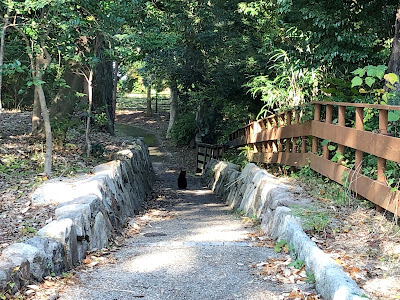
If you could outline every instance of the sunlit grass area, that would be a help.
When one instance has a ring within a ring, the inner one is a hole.
[[[126,94],[121,96],[117,99],[117,110],[145,110],[147,105],[146,94],[139,94],[134,93],[130,94]],[[169,96],[169,92],[167,91],[156,94],[152,92],[152,107],[153,111],[156,111],[156,98],[157,100],[157,108],[158,112],[169,112],[169,107],[170,103]]]
[[[143,137],[144,138],[144,142],[149,146],[156,146],[158,145],[156,137],[154,134],[144,129],[137,127],[129,125],[117,123],[115,125],[115,130],[117,134],[117,135],[122,136],[139,137]]]

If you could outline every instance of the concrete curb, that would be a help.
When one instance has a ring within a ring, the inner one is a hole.
[[[55,212],[56,219],[38,231],[37,235],[22,243],[14,243],[3,250],[0,257],[0,291],[15,292],[32,280],[40,281],[49,274],[59,274],[72,268],[82,262],[87,252],[105,247],[115,231],[125,223],[127,218],[138,212],[141,208],[143,202],[150,191],[156,176],[149,160],[149,153],[147,147],[141,139],[137,139],[132,149],[122,151],[116,154],[114,161],[102,164],[96,167],[93,174],[80,177],[76,179],[58,178],[41,185],[33,194],[32,201],[34,205],[41,205],[51,203],[58,205]]]
[[[239,166],[215,160],[211,160],[207,165],[202,176],[203,183],[210,187],[213,192],[224,200],[233,209],[239,209],[245,212],[248,217],[257,216],[261,221],[261,228],[271,237],[278,240],[285,240],[291,247],[296,258],[305,261],[306,269],[315,276],[317,290],[324,299],[347,300],[366,299],[365,294],[350,277],[346,275],[341,267],[318,247],[304,232],[301,226],[300,220],[292,216],[289,206],[295,203],[301,205],[311,201],[310,199],[294,199],[294,195],[300,191],[295,188],[279,183],[278,179],[250,162],[240,173]]]

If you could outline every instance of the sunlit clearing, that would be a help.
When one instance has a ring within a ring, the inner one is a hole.
[[[235,225],[231,224],[225,225],[215,226],[203,228],[196,230],[197,234],[193,235],[187,237],[187,240],[194,241],[237,241],[242,240],[247,237],[248,232],[244,229],[242,224],[238,223]]]
[[[169,249],[161,252],[161,247],[159,252],[140,255],[134,257],[125,265],[124,270],[131,272],[144,272],[144,273],[164,270],[167,269],[174,269],[174,273],[179,272],[184,273],[190,271],[192,265],[194,265],[196,261],[196,257],[193,255],[192,250],[194,250],[189,248],[177,249]],[[158,248],[152,248],[153,250]]]

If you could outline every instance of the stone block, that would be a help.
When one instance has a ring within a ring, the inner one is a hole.
[[[39,230],[37,234],[39,237],[43,237],[58,240],[64,245],[66,252],[68,268],[71,268],[79,263],[78,259],[77,238],[76,230],[72,220],[68,218],[53,221],[48,224],[40,230]]]
[[[32,278],[38,281],[42,280],[46,272],[47,268],[46,254],[41,250],[31,245],[23,243],[15,243],[5,248],[2,252],[2,256],[12,258],[10,257],[19,256],[28,260],[30,265],[30,271]]]
[[[2,290],[9,291],[13,293],[17,292],[21,287],[29,283],[30,275],[30,263],[26,258],[16,255],[10,257],[0,256],[0,291]],[[12,288],[12,283],[14,285]]]
[[[47,238],[38,237],[34,237],[29,239],[24,243],[33,246],[39,249],[45,253],[46,265],[46,270],[45,275],[50,275],[48,274],[54,273],[55,275],[59,275],[66,270],[68,265],[67,260],[65,249],[63,245],[60,241]]]

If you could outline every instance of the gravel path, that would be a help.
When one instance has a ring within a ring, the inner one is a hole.
[[[152,154],[157,153],[158,159],[153,160],[158,179],[156,186],[168,199],[160,211],[166,213],[169,217],[148,223],[139,234],[128,240],[125,246],[114,254],[115,261],[92,270],[79,272],[77,284],[60,294],[60,299],[133,299],[137,298],[154,299],[283,299],[282,294],[290,292],[296,285],[284,284],[263,280],[259,276],[253,275],[254,269],[251,265],[264,261],[269,257],[278,257],[270,247],[254,247],[246,239],[249,233],[254,231],[228,212],[228,208],[208,190],[202,187],[197,177],[188,176],[188,190],[177,190],[176,181],[179,170],[176,166],[172,167],[169,161],[170,155],[166,154],[160,160],[160,149],[152,149]]]

